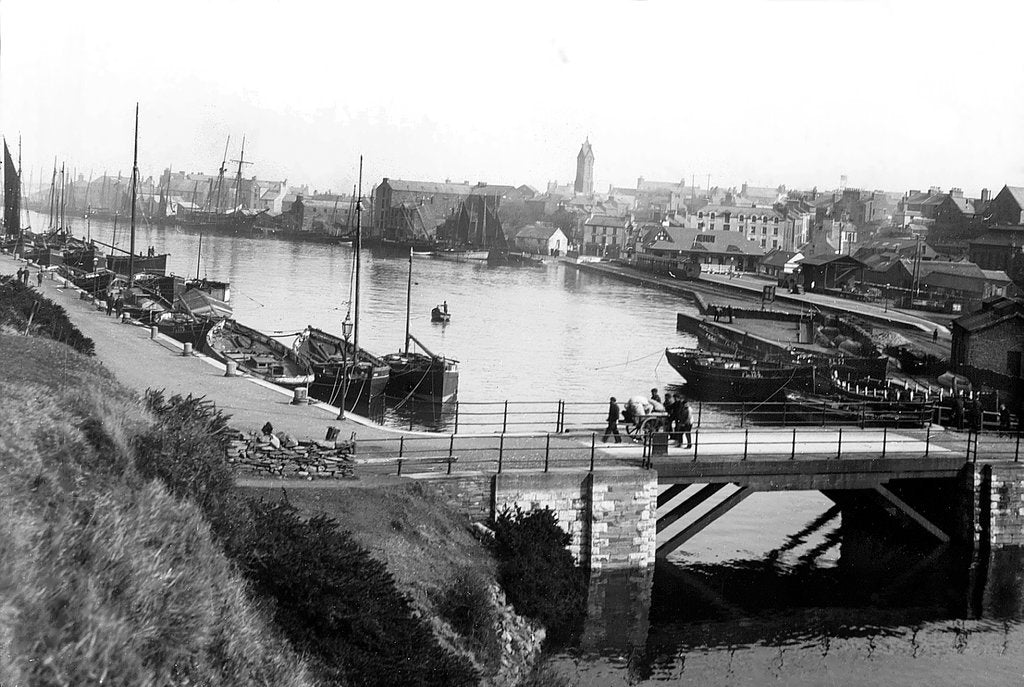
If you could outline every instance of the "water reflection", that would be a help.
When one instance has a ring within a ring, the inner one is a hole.
[[[660,561],[651,575],[600,573],[592,576],[587,620],[574,646],[550,658],[551,667],[577,685],[643,685],[672,681],[694,685],[827,684],[970,684],[991,685],[1020,684],[1024,665],[1024,549],[1003,549],[978,556],[943,545],[881,539],[876,534],[839,525],[831,515],[807,523],[806,532],[829,529],[823,539],[834,539],[840,551],[835,564],[816,562],[814,551],[795,545],[758,560],[684,564]]]

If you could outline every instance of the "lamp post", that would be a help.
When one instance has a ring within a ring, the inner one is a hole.
[[[345,404],[347,399],[349,370],[347,359],[349,346],[349,338],[352,334],[354,325],[347,315],[342,324],[342,332],[344,340],[343,357],[343,379],[342,394],[339,413],[338,420],[345,420]]]

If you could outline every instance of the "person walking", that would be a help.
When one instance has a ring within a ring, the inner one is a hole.
[[[675,416],[676,446],[681,448],[683,435],[685,434],[687,444],[685,448],[688,449],[692,447],[691,431],[692,427],[691,413],[687,401],[686,397],[680,397],[675,406]]]
[[[998,413],[1000,433],[1009,433],[1010,429],[1010,413],[1006,403],[1001,403],[999,409]]]
[[[607,425],[603,437],[602,442],[607,443],[609,436],[612,435],[615,437],[615,443],[621,443],[621,437],[617,426],[620,418],[620,408],[615,397],[611,397],[608,410]]]
[[[108,292],[105,299],[106,305],[106,314],[108,317],[112,314],[114,302],[115,299],[113,293]]]
[[[939,332],[937,328],[933,331],[932,339],[933,337],[933,342],[935,342],[938,340]]]
[[[965,411],[965,407],[963,398],[960,392],[956,392],[953,402],[953,426],[958,430],[962,431],[964,427]]]
[[[984,417],[980,399],[975,398],[971,403],[969,414],[970,428],[974,433],[980,433],[983,427]]]
[[[119,294],[114,302],[114,308],[116,316],[120,321],[122,319],[122,315],[124,304],[122,297]]]
[[[37,285],[37,286],[40,290],[42,285],[43,279],[43,273],[41,269],[36,275]]]

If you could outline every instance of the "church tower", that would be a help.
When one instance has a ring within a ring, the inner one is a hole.
[[[574,188],[575,194],[591,195],[593,192],[593,174],[594,156],[591,145],[588,137],[582,145],[577,157],[577,168]]]

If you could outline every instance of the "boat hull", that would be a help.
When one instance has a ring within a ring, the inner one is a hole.
[[[785,364],[757,363],[750,359],[733,356],[708,354],[687,349],[666,349],[666,357],[669,363],[686,381],[686,392],[696,399],[718,401],[762,401],[774,398],[779,398],[784,389],[814,391],[816,372],[814,364]]]
[[[390,367],[390,375],[386,391],[387,397],[397,400],[412,398],[416,400],[443,403],[454,399],[458,392],[459,372],[456,363],[452,360],[439,357],[432,358],[421,354],[391,354],[383,357]]]
[[[294,348],[299,358],[307,363],[315,378],[309,389],[310,396],[334,405],[340,405],[343,391],[345,408],[368,404],[383,396],[389,377],[389,367],[380,359],[337,336],[309,326],[297,340]]]
[[[207,334],[204,349],[208,355],[226,364],[233,361],[243,371],[272,383],[289,388],[308,386],[314,382],[315,378],[308,365],[301,361],[290,348],[262,333],[231,320],[223,320],[214,325]]]

